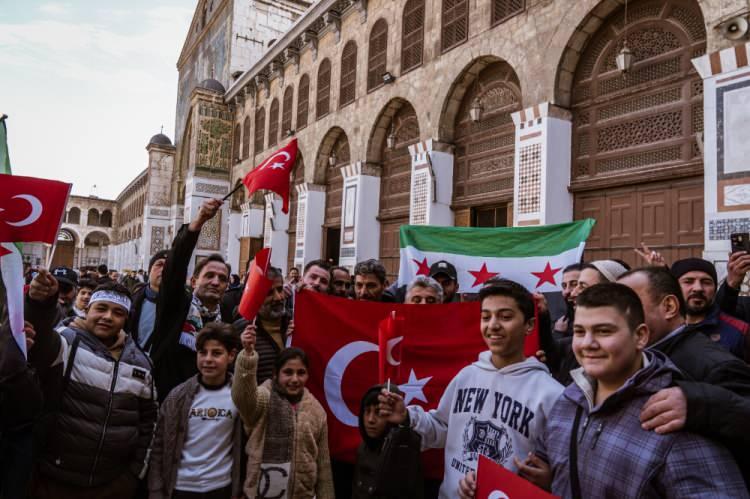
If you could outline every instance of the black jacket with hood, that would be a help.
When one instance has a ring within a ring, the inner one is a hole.
[[[384,385],[375,385],[366,392],[361,401],[359,416],[359,430],[363,441],[358,448],[353,480],[352,499],[423,499],[424,493],[420,454],[421,450],[421,437],[408,427],[395,426],[389,424],[381,438],[372,438],[367,435],[364,424],[364,417],[367,405],[372,405],[373,400],[377,401],[377,397]],[[399,450],[386,456],[388,444],[397,441]],[[382,491],[384,485],[396,486],[397,491]]]

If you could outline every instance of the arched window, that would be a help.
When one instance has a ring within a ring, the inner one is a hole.
[[[356,94],[356,78],[357,56],[357,44],[352,40],[347,43],[343,49],[341,65],[340,98],[339,107],[343,107],[350,103],[354,102]]]
[[[298,130],[300,130],[306,126],[308,121],[309,101],[309,91],[310,81],[309,76],[306,74],[301,77],[298,90],[297,116],[296,125]]]
[[[265,121],[265,111],[262,107],[256,111],[255,116],[255,133],[254,142],[255,154],[261,153],[264,149]]]
[[[283,101],[283,105],[281,126],[281,130],[282,136],[286,136],[292,128],[293,97],[293,88],[289,85],[284,92]]]
[[[98,226],[100,223],[100,216],[98,210],[91,208],[88,212],[87,225],[94,226]]]
[[[468,38],[468,25],[469,21],[468,12],[468,0],[443,0],[442,5],[442,28],[441,45],[443,53],[465,42]]]
[[[408,0],[404,6],[403,15],[402,45],[401,68],[402,74],[421,65],[423,60],[424,32],[424,27],[425,5],[424,0]]]
[[[241,160],[241,127],[238,123],[235,127],[233,141],[233,154],[234,162],[237,163]]]
[[[369,40],[368,55],[368,70],[367,89],[369,93],[384,84],[382,76],[386,72],[387,60],[387,35],[388,27],[385,19],[380,19],[375,24],[372,29]]]
[[[67,223],[74,224],[80,224],[80,218],[81,212],[79,208],[78,207],[74,207],[69,210],[67,217]]]
[[[268,147],[274,146],[278,143],[279,129],[279,103],[278,99],[274,98],[270,107],[269,124],[269,130]]]
[[[492,26],[496,25],[505,21],[511,17],[523,11],[525,7],[525,0],[493,0],[492,5]]]
[[[316,119],[319,119],[328,114],[330,110],[330,94],[331,72],[331,65],[329,59],[324,59],[321,63],[318,70],[317,89],[316,112]]]
[[[100,220],[102,226],[105,227],[111,227],[112,225],[112,214],[110,210],[105,210],[102,214]]]
[[[249,157],[250,153],[250,131],[251,123],[248,115],[243,122],[242,143],[242,152],[241,159],[245,159]],[[256,151],[258,150],[256,144]],[[256,122],[256,128],[257,126],[257,120]],[[257,138],[256,143],[257,145]]]

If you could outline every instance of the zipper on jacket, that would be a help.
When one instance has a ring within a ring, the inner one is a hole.
[[[604,424],[603,423],[599,423],[597,427],[593,436],[593,441],[591,446],[591,450],[594,450],[596,446],[599,437],[602,432]]]
[[[287,497],[296,497],[292,495],[294,482],[295,470],[296,453],[297,441],[296,441],[298,421],[298,409],[293,409],[294,413],[294,424],[292,436],[292,454],[290,464],[290,470],[288,482],[287,487]],[[302,400],[300,400],[301,405]]]
[[[115,360],[110,389],[109,394],[109,399],[103,427],[93,466],[92,467],[91,473],[89,481],[89,486],[93,486],[93,481],[96,469],[98,465],[100,454],[102,450],[109,420],[110,419],[113,401],[114,391],[117,379],[119,368],[119,359]]]
[[[578,443],[580,444],[583,440],[584,436],[589,424],[591,416],[587,416],[583,423],[583,425],[580,434],[578,438]]]

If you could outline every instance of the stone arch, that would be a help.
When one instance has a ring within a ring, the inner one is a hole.
[[[610,24],[618,26],[621,30],[624,19],[624,8],[622,4],[601,0],[582,20],[568,41],[560,59],[554,85],[554,102],[563,107],[570,107],[572,103],[572,91],[574,76],[584,51],[592,44],[600,42],[602,21],[611,18],[615,21]],[[645,4],[654,3],[660,3],[665,10],[679,3],[678,7],[690,9],[699,16],[685,16],[681,12],[672,20],[678,24],[682,24],[684,28],[694,36],[702,32],[703,40],[706,36],[705,24],[702,11],[698,1],[694,0],[685,0],[678,2],[672,2],[668,7],[667,2],[630,2],[628,16],[630,25],[648,17],[649,9]],[[695,53],[696,58],[703,53]],[[636,10],[646,7],[640,11]]]
[[[344,180],[341,169],[351,162],[351,156],[349,140],[345,131],[339,127],[333,127],[326,134],[317,153],[315,164],[315,183],[325,184],[324,248],[331,248],[334,254],[324,255],[338,261],[338,251],[333,251],[333,248],[338,248],[340,235],[343,189]]]
[[[72,224],[79,225],[80,223],[81,211],[79,207],[74,206],[67,212],[66,222]]]
[[[107,209],[102,212],[100,219],[101,226],[106,227],[111,227],[112,225],[112,214],[111,210]]]
[[[99,226],[100,224],[100,215],[99,211],[95,208],[91,208],[88,210],[87,221],[87,225],[92,226]]]
[[[111,241],[108,235],[104,231],[93,230],[86,234],[81,250],[81,264],[84,266],[95,266],[107,262],[108,249]]]
[[[346,133],[342,128],[336,126],[327,131],[317,151],[313,174],[313,183],[322,184],[326,182],[329,175],[330,166],[329,161],[332,151],[336,158],[336,164],[344,165],[350,163],[350,147],[348,137]]]
[[[71,242],[76,245],[78,245],[81,239],[78,233],[74,229],[70,228],[61,228],[58,234],[57,242],[62,241]]]
[[[413,119],[408,123],[401,124],[401,126],[412,124],[411,131],[404,128],[402,131],[402,136],[414,142],[418,141],[420,137],[420,129],[415,109],[408,100],[397,97],[390,100],[383,108],[376,119],[367,143],[366,160],[369,162],[378,164],[382,163],[386,140],[395,116],[404,109],[406,110],[411,109],[411,112],[404,113],[407,115],[413,115]],[[416,130],[416,134],[412,132]]]
[[[465,95],[476,81],[480,73],[491,64],[504,62],[504,60],[494,55],[485,55],[476,58],[466,65],[452,84],[443,103],[438,124],[438,138],[441,142],[452,143],[455,138],[455,130],[456,118],[460,110],[461,105]],[[516,75],[514,83],[518,88],[520,94],[520,84]]]

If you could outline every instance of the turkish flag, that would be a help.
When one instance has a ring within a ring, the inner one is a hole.
[[[378,383],[379,325],[394,313],[402,322],[396,329],[403,338],[399,343],[401,357],[393,360],[400,362],[400,376],[391,379],[392,386],[404,393],[406,404],[418,404],[427,409],[436,408],[447,385],[460,370],[478,359],[478,353],[487,349],[480,332],[480,307],[478,302],[418,306],[401,304],[349,300],[303,290],[296,294],[294,346],[304,349],[310,361],[310,377],[306,386],[323,406],[328,414],[329,443],[331,454],[336,459],[352,462],[361,439],[358,429],[358,414],[361,399],[367,389]],[[442,477],[443,464],[442,451],[428,451],[425,464],[425,475],[435,478]],[[395,346],[392,342],[392,355],[398,356]]]
[[[384,384],[388,380],[397,380],[400,374],[400,368],[401,362],[396,359],[401,359],[400,350],[400,344],[403,339],[403,333],[404,317],[397,315],[396,311],[392,311],[388,316],[379,323],[378,328],[379,364],[379,375],[378,384]]]
[[[270,290],[274,281],[267,277],[267,271],[269,266],[271,254],[271,248],[263,248],[256,254],[254,259],[249,268],[245,286],[238,309],[238,311],[246,320],[251,321],[255,318]]]
[[[254,169],[245,176],[243,183],[251,194],[261,189],[269,190],[281,196],[283,200],[282,212],[288,213],[290,181],[290,175],[296,160],[298,148],[297,143],[297,138],[290,141],[287,145],[275,152]]]
[[[0,238],[0,242],[40,242],[54,244],[57,238],[71,187],[68,183],[31,177],[0,174]]]
[[[477,473],[476,499],[559,499],[558,495],[554,496],[491,460],[480,454]]]

